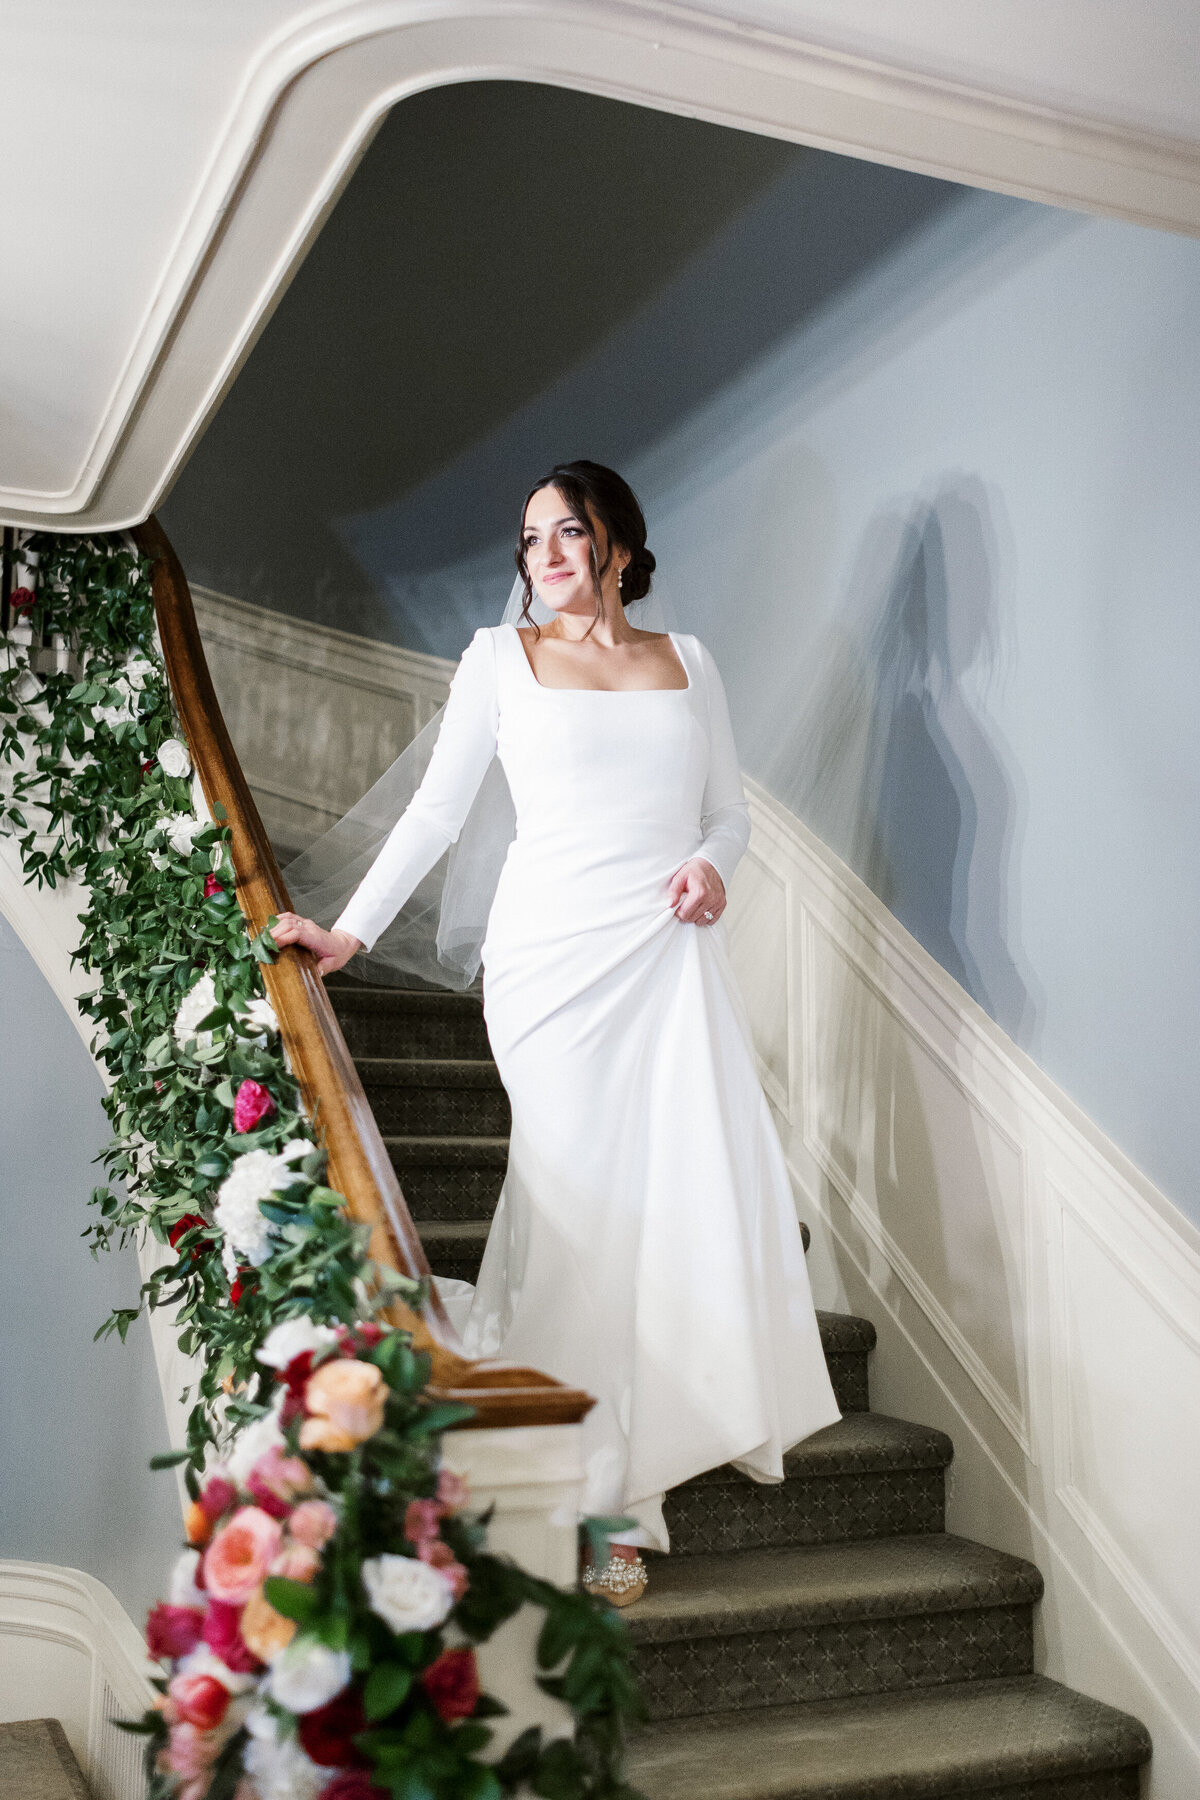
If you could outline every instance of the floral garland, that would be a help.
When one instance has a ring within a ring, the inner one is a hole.
[[[94,1050],[109,1072],[109,1184],[93,1192],[92,1252],[150,1234],[167,1256],[142,1287],[143,1306],[174,1305],[182,1349],[200,1361],[185,1450],[155,1458],[153,1467],[186,1462],[188,1547],[147,1627],[148,1649],[165,1667],[157,1703],[144,1719],[151,1800],[496,1800],[525,1783],[550,1800],[639,1800],[619,1774],[625,1724],[640,1711],[623,1624],[602,1602],[546,1584],[486,1550],[484,1522],[470,1515],[463,1485],[441,1465],[441,1433],[471,1411],[429,1399],[429,1359],[372,1316],[396,1293],[419,1307],[423,1287],[373,1263],[340,1195],[324,1185],[325,1157],[303,1112],[258,968],[276,952],[268,934],[252,942],[235,898],[229,827],[194,812],[189,751],[177,733],[155,632],[149,563],[119,539],[34,535],[20,547],[28,582],[9,597],[28,643],[6,639],[0,675],[0,828],[17,836],[27,880],[52,886],[75,878],[87,893],[78,958],[98,983],[81,1005],[99,1028]],[[482,1761],[500,1705],[480,1691],[474,1648],[528,1601],[546,1609],[538,1649],[542,1686],[572,1709],[575,1737],[544,1742],[538,1727],[522,1733],[497,1762]],[[98,1332],[126,1333],[141,1308],[117,1310]]]

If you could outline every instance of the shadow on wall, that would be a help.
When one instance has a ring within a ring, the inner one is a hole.
[[[1018,1044],[1033,1050],[1042,1014],[1042,998],[1020,948],[1014,864],[1026,799],[1014,759],[988,712],[988,694],[1002,674],[1000,595],[1002,501],[973,476],[955,475],[929,497],[877,518],[865,534],[839,624],[791,733],[784,735],[767,776],[768,785],[846,860],[912,934]]]

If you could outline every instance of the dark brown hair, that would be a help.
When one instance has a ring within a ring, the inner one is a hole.
[[[625,549],[631,558],[622,573],[620,595],[624,606],[648,594],[656,561],[646,546],[646,521],[636,496],[621,476],[608,467],[584,459],[560,464],[533,484],[522,505],[519,537],[514,559],[524,585],[521,618],[539,629],[529,613],[534,593],[524,550],[525,516],[531,498],[550,486],[561,492],[569,513],[588,534],[596,611],[591,630],[602,617],[601,579],[611,565],[614,549]],[[598,562],[593,516],[602,524],[608,541],[603,565]]]

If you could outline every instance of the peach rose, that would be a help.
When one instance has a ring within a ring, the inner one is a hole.
[[[294,1509],[288,1521],[288,1531],[291,1538],[318,1551],[335,1535],[337,1528],[337,1515],[327,1502],[320,1500],[309,1500],[303,1502]]]
[[[281,1546],[282,1530],[280,1523],[258,1507],[246,1506],[238,1510],[227,1525],[215,1535],[204,1556],[204,1577],[207,1591],[213,1598],[233,1604],[244,1603],[261,1584]]]
[[[309,1379],[305,1387],[304,1402],[309,1416],[301,1426],[300,1447],[337,1453],[351,1450],[374,1435],[383,1425],[387,1386],[377,1366],[354,1360],[338,1359],[323,1364]]]
[[[321,1560],[317,1551],[309,1546],[288,1542],[271,1563],[270,1574],[303,1583],[312,1582],[321,1565]]]
[[[240,1628],[242,1639],[253,1655],[263,1662],[268,1662],[278,1655],[291,1641],[298,1628],[296,1623],[280,1614],[266,1599],[260,1588],[248,1601],[241,1615]]]

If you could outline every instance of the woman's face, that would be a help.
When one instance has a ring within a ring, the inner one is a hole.
[[[591,616],[596,608],[590,560],[591,544],[587,532],[571,513],[559,489],[550,487],[536,491],[527,505],[523,530],[523,545],[528,573],[539,598],[555,612],[578,612]],[[602,578],[602,592],[607,603],[617,603],[617,572],[628,560],[627,554],[618,549]],[[603,525],[589,509],[588,516],[595,536],[598,565],[603,565],[608,547]]]

